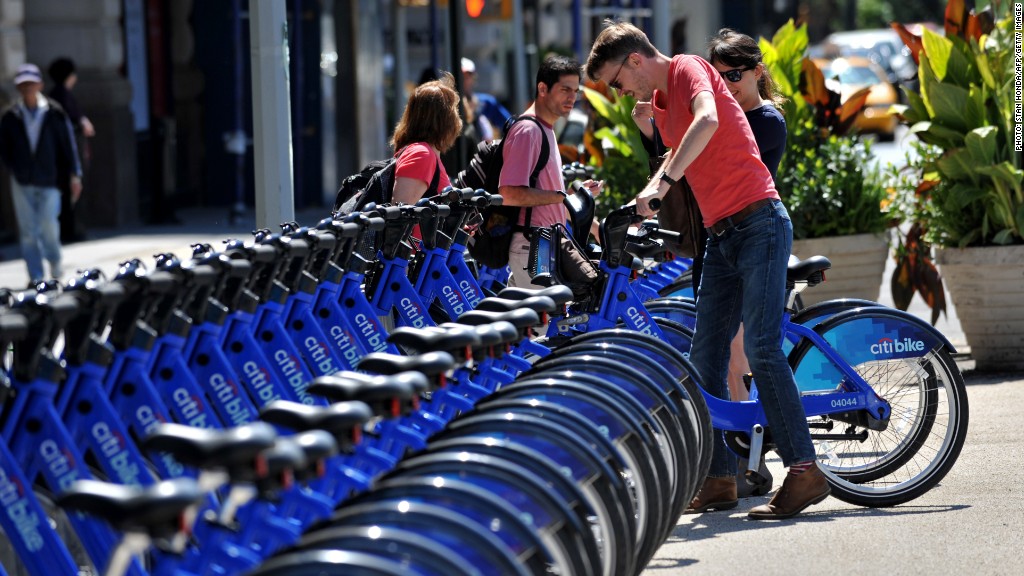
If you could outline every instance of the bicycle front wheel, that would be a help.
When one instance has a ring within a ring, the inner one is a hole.
[[[939,483],[956,461],[966,437],[969,414],[966,388],[961,374],[944,343],[929,327],[889,309],[871,309],[848,313],[822,323],[816,329],[891,408],[890,419],[883,430],[873,430],[836,415],[809,418],[809,422],[819,465],[832,485],[832,495],[849,503],[872,507],[894,506],[915,499]],[[793,350],[790,359],[798,383],[804,375],[823,373],[820,351],[804,339]],[[911,345],[884,347],[870,343],[894,341]],[[840,389],[847,384],[838,379]]]

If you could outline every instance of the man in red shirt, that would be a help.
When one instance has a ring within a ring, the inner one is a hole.
[[[499,189],[504,205],[521,207],[518,225],[524,230],[514,233],[510,248],[509,263],[512,273],[510,285],[530,287],[531,279],[527,271],[530,243],[527,233],[531,229],[565,222],[566,216],[562,202],[566,195],[561,169],[561,160],[552,125],[561,117],[568,115],[574,106],[580,89],[581,69],[576,60],[563,56],[551,56],[545,59],[537,73],[535,89],[535,100],[523,114],[536,117],[540,124],[525,119],[515,122],[504,137],[503,150],[503,165],[499,179]],[[602,183],[589,180],[583,183],[594,196],[601,192]],[[548,140],[548,158],[540,158],[543,137]],[[531,184],[530,179],[539,162],[545,162],[536,180]]]
[[[755,519],[788,518],[827,497],[831,490],[815,461],[815,455],[798,389],[779,342],[787,265],[792,245],[792,225],[769,172],[760,159],[756,142],[743,112],[717,70],[700,57],[689,55],[665,56],[654,47],[644,33],[629,23],[610,23],[596,39],[584,69],[589,77],[642,101],[651,101],[656,125],[672,153],[636,199],[639,214],[653,216],[649,201],[662,198],[674,182],[685,175],[693,190],[709,234],[700,286],[697,295],[697,321],[690,357],[705,388],[715,397],[728,398],[726,381],[730,344],[742,318],[745,328],[744,343],[776,448],[789,471],[782,486],[768,504],[755,507],[748,516]],[[735,479],[736,459],[717,429],[710,474],[686,511],[691,513],[734,508],[738,503]]]

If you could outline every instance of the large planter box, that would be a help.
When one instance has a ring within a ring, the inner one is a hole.
[[[1007,371],[1024,370],[1024,245],[1010,246],[936,249],[936,262],[955,306],[960,323],[978,370],[989,371]]]
[[[804,290],[801,295],[804,304],[808,305],[827,300],[841,298],[856,298],[877,301],[889,250],[887,234],[858,234],[853,235],[794,241],[792,253],[802,259],[817,255],[827,256],[832,261],[832,268],[825,273],[826,282]]]

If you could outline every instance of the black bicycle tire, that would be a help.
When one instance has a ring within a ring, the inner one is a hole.
[[[606,526],[608,530],[602,530],[602,537],[610,540],[601,550],[607,550],[610,557],[607,562],[611,574],[625,574],[632,570],[634,564],[633,547],[625,544],[627,541],[632,542],[633,537],[621,523],[614,522],[611,514],[598,494],[591,494],[587,487],[569,480],[564,476],[557,463],[546,455],[519,442],[508,440],[500,443],[493,440],[473,437],[453,437],[442,441],[432,442],[427,446],[426,453],[441,451],[462,451],[483,453],[509,458],[528,466],[544,479],[553,477],[567,481],[567,486],[578,491],[589,515],[603,519],[602,526]],[[604,565],[605,556],[600,558]]]
[[[688,396],[687,400],[693,404],[693,411],[698,419],[701,439],[701,456],[698,465],[698,475],[702,481],[709,471],[712,454],[712,429],[710,415],[704,393],[699,383],[699,375],[697,371],[685,356],[666,342],[651,335],[622,328],[613,328],[580,334],[572,339],[571,343],[606,342],[617,342],[627,347],[632,347],[658,356],[658,363],[670,369],[686,392]],[[671,331],[677,323],[668,322],[663,329]],[[687,331],[678,332],[679,337],[688,337]]]
[[[570,368],[582,362],[584,371],[594,369],[604,377],[614,376],[629,380],[638,374],[630,371],[627,366],[645,376],[632,385],[642,389],[650,387],[649,395],[664,406],[652,413],[670,431],[668,437],[676,467],[677,484],[672,494],[673,510],[682,513],[677,501],[687,500],[680,505],[686,505],[699,479],[693,478],[700,452],[697,426],[690,416],[689,404],[679,403],[653,380],[654,375],[642,371],[657,368],[668,385],[677,384],[669,373],[659,365],[638,361],[644,358],[638,351],[613,344],[605,343],[597,346],[577,345],[558,350],[558,354],[540,360],[525,376],[541,373],[553,368],[559,369]]]
[[[635,435],[631,438],[623,438],[616,442],[616,447],[626,460],[635,464],[629,468],[638,476],[644,491],[644,517],[647,521],[635,540],[641,545],[637,562],[646,562],[657,550],[667,517],[661,505],[662,489],[662,477],[667,469],[667,464],[654,454],[651,446]],[[499,409],[504,410],[507,405],[504,401],[531,398],[540,393],[555,395],[568,392],[563,385],[575,385],[579,382],[559,381],[553,378],[518,381],[505,388],[484,404],[480,410]],[[557,411],[551,416],[558,418],[575,419],[582,426],[594,426],[553,399],[539,401],[532,406],[526,402],[511,410],[535,411]],[[628,425],[627,413],[623,407],[615,405],[614,401],[602,401],[604,411],[623,408],[618,418]],[[584,385],[575,389],[577,399],[586,400]],[[594,395],[588,399],[592,402],[598,401],[600,395]],[[601,434],[595,427],[592,432]],[[637,414],[636,408],[629,411]]]

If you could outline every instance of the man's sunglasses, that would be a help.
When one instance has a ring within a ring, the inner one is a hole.
[[[757,66],[753,66],[738,68],[722,71],[720,71],[721,76],[730,82],[736,83],[740,81],[742,76],[743,72],[747,71],[752,70]]]
[[[621,90],[621,85],[618,80],[619,75],[620,75],[625,63],[627,62],[632,53],[626,55],[620,63],[619,67],[615,75],[612,80],[607,85],[618,92],[622,91]]]

